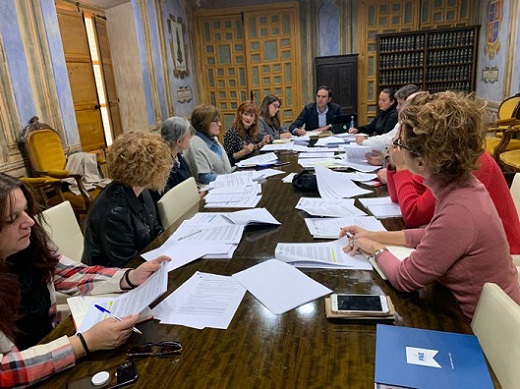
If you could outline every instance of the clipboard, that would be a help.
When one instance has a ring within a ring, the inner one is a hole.
[[[331,306],[331,302],[330,298],[325,298],[325,307],[326,317],[329,319],[334,319],[354,321],[368,321],[381,322],[394,321],[396,312],[392,302],[389,296],[386,296],[388,306],[389,310],[388,313],[380,314],[370,314],[370,315],[355,313],[341,313],[332,311]]]

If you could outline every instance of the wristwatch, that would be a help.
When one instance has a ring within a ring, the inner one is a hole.
[[[383,249],[378,249],[372,254],[372,258],[374,258],[377,262],[378,257],[384,252],[389,250],[386,248],[381,248]]]

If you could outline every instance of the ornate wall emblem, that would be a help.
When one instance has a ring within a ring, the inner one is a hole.
[[[176,19],[171,13],[167,21],[169,37],[169,42],[174,68],[174,76],[181,79],[189,75],[186,52],[185,33],[186,28],[180,17]]]
[[[502,20],[502,16],[503,0],[489,0],[487,8],[486,37],[486,45],[484,49],[485,52],[489,57],[492,60],[500,49],[501,45],[499,38],[499,31],[501,26]]]

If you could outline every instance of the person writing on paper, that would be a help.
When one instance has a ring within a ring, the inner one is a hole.
[[[95,294],[120,292],[142,284],[151,274],[158,270],[162,262],[170,258],[162,257],[143,264],[136,269],[121,269],[85,266],[60,255],[52,245],[41,224],[41,210],[28,187],[17,179],[0,172],[0,356],[1,360],[0,375],[0,387],[19,387],[33,384],[55,373],[75,365],[77,360],[90,352],[116,348],[125,343],[138,319],[139,315],[128,316],[119,321],[109,318],[95,325],[83,333],[69,337],[65,336],[45,344],[38,344],[55,326],[58,318],[55,291],[73,295]]]
[[[232,165],[241,160],[246,159],[252,156],[254,152],[262,148],[265,144],[270,143],[270,139],[269,135],[265,135],[257,142],[258,120],[258,113],[257,108],[253,101],[246,101],[240,104],[236,112],[235,119],[231,128],[226,133],[224,139],[224,148]]]
[[[159,134],[140,132],[131,132],[118,137],[111,146],[107,154],[107,168],[110,176],[113,180],[97,197],[90,208],[85,222],[84,249],[82,261],[88,265],[97,265],[121,267],[134,257],[163,231],[150,190],[162,191],[166,183],[173,161],[170,148]]]
[[[316,102],[307,104],[294,122],[290,125],[289,129],[290,133],[297,136],[301,136],[305,135],[307,131],[314,130],[320,132],[332,129],[332,120],[334,116],[341,115],[341,110],[339,105],[331,102],[332,98],[332,90],[327,86],[322,85],[316,90]],[[301,128],[305,125],[305,129]]]
[[[191,117],[191,123],[196,132],[192,138],[188,149],[185,153],[186,160],[192,174],[198,183],[207,184],[215,180],[218,174],[230,174],[232,170],[228,157],[224,149],[217,139],[220,132],[220,125],[219,112],[216,107],[209,105],[198,105],[193,111]]]
[[[192,176],[190,172],[187,164],[183,156],[183,152],[189,148],[190,142],[192,135],[191,125],[187,118],[173,116],[164,121],[161,127],[161,135],[165,141],[169,144],[174,161],[166,184],[161,194],[159,191],[151,191],[152,197],[156,203],[162,196],[162,194],[167,192],[172,188]]]
[[[258,125],[257,142],[263,140],[266,135],[269,136],[269,142],[279,139],[285,139],[292,138],[288,128],[280,126],[279,111],[281,107],[281,100],[277,97],[273,95],[266,95],[261,104]]]
[[[395,99],[393,90],[390,88],[385,88],[379,93],[378,104],[379,111],[377,115],[370,123],[370,124],[349,129],[349,133],[355,134],[358,133],[363,133],[371,136],[374,135],[381,135],[391,131],[397,123],[398,119],[398,115],[396,109],[397,103]]]
[[[361,250],[372,256],[395,288],[402,291],[415,291],[434,281],[440,282],[453,294],[466,318],[472,319],[484,282],[496,283],[515,301],[520,304],[520,286],[517,280],[517,270],[513,263],[502,223],[486,188],[471,174],[484,150],[485,130],[482,115],[484,106],[472,96],[466,96],[452,92],[443,92],[430,95],[421,93],[403,107],[399,115],[401,126],[399,136],[395,143],[403,152],[406,165],[411,172],[424,178],[424,182],[436,198],[435,212],[431,221],[424,229],[413,229],[396,232],[372,232],[353,226],[343,228],[340,235],[353,234],[350,243],[344,250],[352,253]],[[387,244],[412,247],[416,250],[401,262],[385,248]]]

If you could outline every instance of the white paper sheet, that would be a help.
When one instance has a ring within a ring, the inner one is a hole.
[[[279,159],[278,158],[273,152],[269,152],[269,153],[257,155],[238,162],[237,161],[236,166],[241,167],[249,167],[254,166],[267,165],[275,162]]]
[[[291,184],[293,179],[296,174],[297,173],[289,173],[287,176],[282,179],[283,184],[284,183],[288,183]]]
[[[280,225],[281,223],[275,219],[271,213],[265,208],[252,208],[254,209],[243,210],[224,214],[224,216],[230,220],[235,224],[241,225],[245,225],[253,223],[256,224],[269,224]]]
[[[110,311],[116,316],[123,317],[133,314],[137,314],[141,312],[159,297],[167,290],[168,274],[166,261],[162,263],[160,269],[150,276],[147,281],[136,288],[115,298],[106,298],[98,300],[96,303]],[[108,317],[108,315],[100,311],[92,304],[89,308],[81,325],[78,329],[78,332],[83,332],[87,330],[97,323]]]
[[[301,197],[296,206],[296,209],[302,210],[313,216],[336,217],[341,217],[364,216],[368,214],[358,208],[354,205],[355,199],[338,199],[334,200],[318,198],[313,198]]]
[[[246,289],[233,277],[197,272],[151,311],[155,318],[159,319],[161,324],[176,324],[201,329],[206,327],[222,329],[227,329],[245,293]]]
[[[278,243],[275,250],[275,258],[291,264],[297,267],[306,268],[324,268],[347,269],[372,270],[372,265],[359,253],[352,256],[342,251],[344,247],[348,245],[348,238],[344,237],[333,242],[319,243]]]
[[[338,172],[334,172],[322,166],[316,166],[315,169],[317,181],[318,189],[321,197],[327,199],[337,199],[353,197],[370,193],[373,193],[369,190],[358,187],[349,177],[342,173]]]
[[[376,218],[382,218],[401,217],[402,215],[401,210],[398,204],[392,202],[389,196],[385,197],[367,198],[361,198],[359,199],[362,205],[366,207]]]
[[[351,225],[356,225],[364,229],[371,231],[386,231],[386,230],[379,220],[372,216],[361,216],[359,217],[335,218],[306,218],[305,221],[310,234],[315,238],[322,239],[338,239],[341,228]]]
[[[180,242],[184,243],[189,242],[189,243],[200,242],[203,244],[213,243],[238,244],[242,236],[244,230],[244,226],[236,225],[228,225],[210,226],[201,224],[197,225],[190,223],[183,222],[175,232],[171,236],[168,240],[171,239],[172,245]]]
[[[274,259],[271,259],[232,275],[270,311],[275,314],[281,314],[332,292],[331,290],[315,281],[297,269],[285,263]]]

